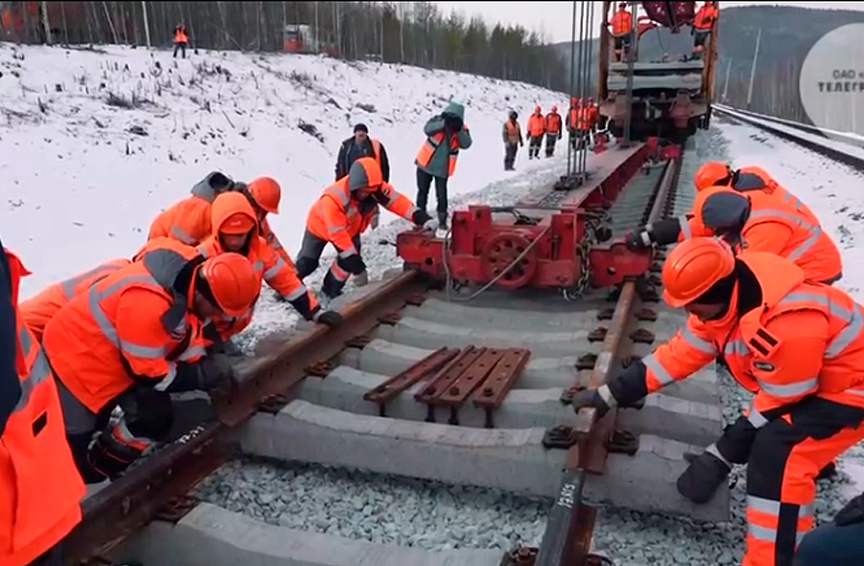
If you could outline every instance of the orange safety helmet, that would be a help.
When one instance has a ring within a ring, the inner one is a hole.
[[[260,177],[253,180],[248,184],[248,188],[251,195],[256,204],[262,209],[269,213],[275,214],[279,214],[279,206],[281,199],[281,188],[278,182],[274,179],[270,177]]]
[[[542,112],[541,106],[537,105],[534,110],[535,113],[538,114]]]
[[[698,168],[694,176],[694,184],[698,192],[702,191],[710,187],[717,186],[724,186],[730,184],[734,173],[730,167],[726,164],[718,161],[708,161]]]
[[[228,316],[237,317],[246,313],[251,307],[260,293],[260,281],[248,259],[239,253],[223,253],[207,259],[201,264],[198,272],[204,279],[209,287],[218,308]]]
[[[661,272],[661,281],[664,288],[663,293],[663,300],[673,308],[679,308],[693,302],[713,287],[716,283],[732,274],[735,268],[735,257],[731,248],[724,242],[716,238],[697,237],[685,240],[674,248],[668,255]]]

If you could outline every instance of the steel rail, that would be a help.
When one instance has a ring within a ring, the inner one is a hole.
[[[588,566],[590,547],[597,510],[582,502],[584,488],[588,479],[587,463],[591,462],[593,467],[605,464],[607,453],[604,444],[607,436],[613,432],[616,416],[616,409],[609,411],[602,419],[598,419],[597,410],[592,408],[584,408],[578,412],[573,428],[579,438],[570,451],[557,498],[553,504],[539,550],[534,561],[534,566]],[[633,316],[638,297],[636,281],[627,281],[622,286],[601,351],[597,358],[590,379],[590,387],[595,388],[606,382],[613,370],[613,363],[620,358],[624,333]],[[655,189],[647,220],[649,224],[661,218],[668,198],[673,195],[681,164],[681,157],[669,161]]]
[[[234,455],[237,451],[228,439],[230,430],[254,415],[260,402],[276,394],[288,402],[295,386],[305,378],[309,367],[333,357],[343,350],[351,339],[367,333],[377,325],[380,317],[404,306],[412,294],[421,293],[427,289],[426,281],[417,271],[409,270],[384,283],[380,287],[340,310],[344,320],[342,327],[332,329],[317,325],[287,342],[274,353],[242,364],[238,369],[240,376],[239,388],[229,397],[213,399],[219,421],[202,424],[143,462],[99,492],[82,502],[83,520],[65,541],[65,565],[100,564],[99,559],[155,518],[174,501],[180,498]]]

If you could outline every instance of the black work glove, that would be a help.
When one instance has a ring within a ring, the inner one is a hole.
[[[212,345],[208,349],[208,354],[223,354],[230,357],[244,357],[245,354],[232,340],[228,339]]]
[[[237,378],[234,369],[232,359],[224,354],[215,354],[204,357],[198,364],[198,388],[205,391],[221,390],[231,392],[235,390],[237,386]]]
[[[704,504],[711,500],[718,488],[725,483],[732,468],[728,464],[710,452],[706,451],[693,459],[685,472],[679,476],[676,484],[679,493],[689,500],[697,504]]]
[[[337,328],[341,326],[343,322],[343,318],[340,313],[333,311],[327,311],[319,310],[313,317],[314,322],[333,328]]]
[[[595,408],[597,412],[597,417],[602,418],[611,408],[603,398],[597,389],[585,389],[577,392],[572,401],[573,410],[578,413],[581,408]]]
[[[725,427],[722,435],[717,444],[718,451],[731,463],[736,464],[744,464],[748,462],[752,447],[759,429],[755,428],[746,417],[740,416],[734,423]]]
[[[864,494],[861,494],[849,501],[839,513],[835,516],[834,521],[838,526],[847,526],[864,522]]]
[[[417,226],[423,226],[432,218],[426,211],[422,210],[418,210],[413,213],[411,220]]]
[[[360,274],[366,270],[366,266],[361,256],[355,253],[342,259],[341,262],[344,269],[353,275]]]
[[[625,244],[628,249],[632,251],[638,251],[650,248],[653,244],[653,240],[650,234],[647,230],[643,230],[635,232],[631,232],[625,235]]]
[[[463,121],[459,118],[455,116],[449,115],[444,116],[445,123],[445,127],[451,132],[458,132],[462,130],[463,126]]]

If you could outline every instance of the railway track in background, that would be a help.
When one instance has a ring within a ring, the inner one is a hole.
[[[589,552],[596,511],[583,501],[604,501],[615,505],[721,520],[728,514],[728,493],[720,493],[712,504],[695,508],[676,493],[673,479],[687,466],[683,454],[709,444],[722,429],[716,374],[710,369],[651,398],[642,410],[614,410],[598,421],[591,410],[575,415],[567,404],[575,390],[602,383],[631,358],[645,355],[675,332],[684,317],[659,303],[659,262],[647,276],[610,290],[589,290],[576,300],[541,291],[509,292],[493,288],[479,294],[468,288],[452,293],[433,287],[418,271],[406,270],[360,291],[341,309],[346,321],[342,328],[302,327],[293,339],[240,367],[243,383],[235,398],[213,400],[219,420],[205,421],[84,502],[84,520],[69,539],[69,565],[110,563],[105,558],[135,556],[147,564],[167,563],[216,566],[246,561],[250,537],[255,540],[254,553],[276,563],[291,563],[286,553],[306,563],[400,565],[561,566],[604,563]],[[350,468],[544,497],[553,500],[541,546],[499,550],[454,550],[440,553],[354,541],[252,524],[249,519],[200,501],[193,494],[196,485],[237,454]],[[689,188],[678,185],[681,159],[640,171],[604,217],[616,237],[655,219],[685,212],[693,201]],[[140,530],[154,520],[161,525],[157,543]]]
[[[788,121],[716,105],[712,108],[717,116],[732,122],[752,126],[824,156],[836,162],[844,164],[859,172],[864,172],[864,141],[846,137],[834,140],[819,129],[813,126],[793,123]],[[849,145],[849,152],[844,151],[840,148],[812,139],[814,135],[836,145],[843,144]],[[797,135],[789,130],[795,130],[806,135]]]

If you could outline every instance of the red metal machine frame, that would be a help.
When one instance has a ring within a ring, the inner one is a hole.
[[[472,205],[453,214],[451,235],[448,240],[436,237],[433,232],[416,230],[400,233],[397,237],[397,253],[408,265],[439,279],[449,278],[455,281],[487,284],[497,277],[496,286],[508,290],[523,288],[571,288],[579,283],[584,266],[582,243],[588,233],[590,212],[610,208],[626,185],[649,160],[665,160],[678,156],[679,146],[660,146],[656,137],[626,149],[618,148],[589,159],[589,176],[582,186],[573,189],[552,209],[539,207],[552,190],[547,188],[530,193],[511,210]],[[623,240],[593,244],[588,252],[589,275],[592,286],[607,287],[644,274],[650,267],[653,259],[651,250],[635,252],[628,250]]]

